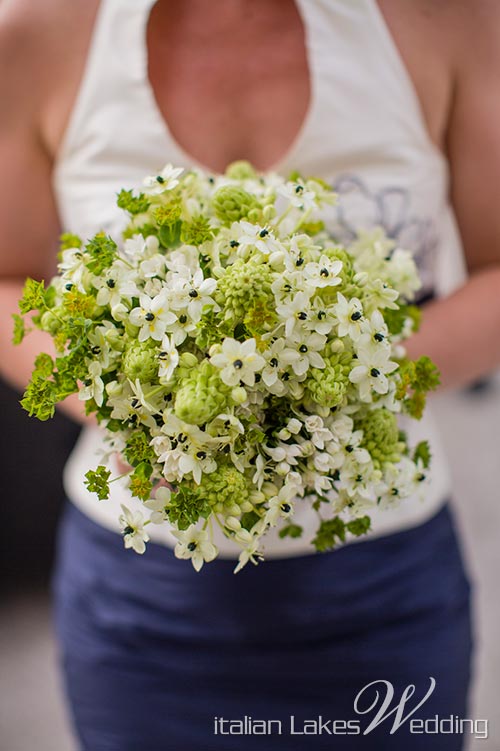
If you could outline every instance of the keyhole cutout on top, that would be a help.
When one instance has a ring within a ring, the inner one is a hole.
[[[280,166],[292,158],[302,139],[312,109],[312,85],[306,38],[307,31],[299,9],[293,0],[270,3],[266,0],[253,0],[246,5],[220,0],[214,5],[198,0],[179,0],[163,5],[161,0],[155,0],[148,15],[145,35],[146,81],[166,133],[183,162],[200,166],[211,172],[223,172],[227,164],[237,159],[249,159],[260,171],[279,170]],[[230,17],[214,19],[214,9],[231,9]],[[202,18],[195,8],[211,8],[212,20]]]

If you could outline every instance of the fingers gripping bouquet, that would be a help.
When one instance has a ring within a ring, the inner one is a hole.
[[[361,236],[348,249],[337,244],[327,235],[320,216],[336,197],[322,180],[257,174],[248,163],[234,163],[223,176],[210,177],[197,170],[186,172],[168,165],[161,174],[145,179],[143,192],[121,191],[117,204],[131,216],[120,247],[112,238],[99,233],[85,244],[77,236],[63,236],[58,274],[48,286],[28,279],[20,305],[21,315],[35,311],[34,324],[53,336],[57,356],[39,355],[22,404],[31,414],[46,420],[61,400],[75,391],[106,430],[110,452],[120,452],[131,466],[128,473],[130,492],[143,503],[138,511],[123,506],[121,521],[125,545],[143,553],[149,524],[170,524],[178,540],[176,556],[191,559],[196,570],[218,555],[212,533],[217,526],[241,549],[236,570],[261,558],[267,529],[278,526],[280,538],[301,536],[302,530],[293,517],[296,508],[308,503],[318,514],[318,529],[312,543],[321,552],[352,535],[362,535],[370,528],[370,510],[377,506],[392,507],[415,492],[424,479],[430,456],[426,442],[410,448],[397,423],[398,412],[421,417],[427,391],[438,384],[438,374],[430,359],[408,360],[400,343],[418,326],[418,311],[408,303],[420,283],[411,254],[399,249],[378,230]],[[104,463],[86,474],[87,485],[103,503],[108,496],[111,472]],[[25,333],[23,317],[15,315],[15,340],[20,341]]]

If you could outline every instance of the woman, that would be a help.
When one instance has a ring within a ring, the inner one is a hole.
[[[54,265],[54,247],[60,227],[88,236],[100,228],[116,233],[124,221],[112,203],[114,194],[169,162],[221,171],[234,159],[247,158],[261,170],[299,171],[329,179],[340,193],[339,207],[324,219],[334,235],[348,239],[361,228],[382,224],[388,233],[413,250],[424,278],[424,325],[408,346],[412,355],[429,354],[439,365],[444,386],[460,385],[499,364],[500,282],[500,219],[493,202],[500,166],[500,148],[493,91],[500,72],[499,11],[481,1],[481,14],[451,2],[436,4],[421,0],[403,7],[395,0],[221,0],[213,5],[199,0],[46,0],[34,7],[26,0],[5,0],[0,11],[0,58],[7,68],[1,82],[0,148],[4,176],[1,199],[3,348],[9,348],[9,321],[25,275],[46,277]],[[430,416],[415,430],[432,439],[433,479],[424,505],[414,500],[375,519],[372,538],[317,557],[307,540],[269,541],[266,563],[233,577],[234,560],[218,560],[197,573],[173,556],[171,535],[159,534],[142,558],[124,550],[114,519],[127,491],[119,487],[108,502],[99,504],[83,490],[82,474],[92,463],[102,436],[88,425],[66,471],[66,487],[71,501],[62,529],[56,578],[56,614],[68,695],[81,748],[90,751],[189,749],[345,749],[462,748],[462,733],[423,738],[391,715],[377,725],[374,688],[392,686],[405,718],[420,703],[412,718],[466,716],[470,660],[469,593],[447,501],[451,490],[438,438]],[[3,360],[4,373],[19,384],[28,376],[34,354],[48,346],[40,332]],[[461,285],[461,239],[472,276]],[[319,719],[338,720],[333,739]],[[78,403],[68,399],[67,411],[83,420]],[[477,54],[470,60],[463,52],[473,46]]]

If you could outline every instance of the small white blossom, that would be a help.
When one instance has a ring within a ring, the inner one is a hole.
[[[160,351],[158,355],[159,363],[159,368],[158,375],[161,382],[170,380],[179,362],[179,354],[173,341],[166,335],[164,335],[161,342]]]
[[[370,346],[370,345],[358,351],[358,364],[352,370],[349,376],[350,381],[358,386],[361,401],[372,402],[372,390],[381,395],[387,393],[389,386],[388,375],[398,368],[398,363],[390,360],[390,351],[385,347]]]
[[[149,338],[151,338],[160,342],[165,333],[167,325],[171,324],[176,320],[176,316],[168,307],[168,300],[165,292],[163,292],[153,298],[143,294],[139,297],[140,306],[133,309],[130,313],[130,322],[134,325],[140,328],[138,338],[141,343]]]
[[[175,557],[182,559],[190,559],[195,570],[199,572],[205,562],[209,562],[215,559],[218,554],[218,548],[212,543],[206,530],[199,530],[193,525],[184,531],[173,530],[173,534],[179,541],[175,547]]]
[[[210,359],[213,365],[221,369],[221,378],[226,385],[235,386],[241,381],[251,387],[255,382],[255,373],[262,369],[265,364],[264,358],[256,352],[256,343],[255,339],[246,340],[241,343],[234,339],[227,337],[222,344],[221,352],[212,355]]]
[[[159,195],[167,191],[174,189],[179,183],[178,177],[183,173],[183,168],[176,168],[171,164],[167,164],[159,174],[154,176],[150,176],[144,179],[143,184],[146,193],[153,195]]]
[[[104,383],[101,377],[102,370],[102,366],[100,362],[94,359],[87,367],[88,375],[84,382],[84,388],[80,390],[78,396],[80,400],[85,401],[93,399],[99,407],[102,405],[104,396]]]
[[[131,548],[137,553],[144,554],[146,547],[145,543],[149,541],[149,534],[144,530],[145,523],[144,518],[141,512],[137,511],[135,513],[122,504],[122,513],[119,518],[123,536],[125,548]]]

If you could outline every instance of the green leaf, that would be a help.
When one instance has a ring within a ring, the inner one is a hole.
[[[165,225],[160,227],[158,234],[159,239],[164,248],[171,249],[180,245],[180,241],[182,225],[182,221],[177,221],[171,225]]]
[[[105,466],[100,465],[94,470],[89,470],[85,475],[85,484],[88,490],[97,494],[100,501],[101,500],[106,500],[109,496],[109,480],[111,473]]]
[[[16,313],[11,315],[14,321],[12,341],[13,345],[19,345],[23,340],[27,332],[26,331],[24,320],[19,314]]]
[[[21,402],[22,407],[28,412],[30,416],[36,416],[40,421],[45,421],[53,417],[55,410],[55,406],[58,401],[54,382],[35,372],[25,391],[24,396]]]
[[[82,239],[78,235],[70,233],[63,233],[60,238],[60,252],[69,249],[78,248],[82,248]]]
[[[85,248],[92,259],[86,263],[88,269],[94,274],[100,274],[106,269],[110,267],[115,259],[117,251],[117,245],[111,238],[103,233],[98,233],[93,239],[88,242]]]
[[[149,446],[150,438],[141,430],[133,432],[127,441],[125,451],[125,456],[127,460],[132,466],[136,466],[144,462],[150,465],[155,456],[154,451],[150,445]]]
[[[346,525],[346,529],[353,535],[357,537],[361,536],[367,533],[371,526],[371,520],[369,516],[365,515],[365,516],[349,521]]]
[[[118,195],[117,200],[117,206],[122,209],[133,215],[141,214],[147,211],[150,205],[150,201],[145,194],[141,193],[137,196],[134,196],[132,190],[126,190],[122,189]]]
[[[295,524],[289,524],[281,529],[279,532],[279,536],[282,540],[287,537],[294,538],[300,538],[303,532],[303,528],[299,525]]]
[[[153,485],[149,478],[150,478],[153,471],[153,468],[150,462],[144,461],[137,465],[130,477],[130,489],[133,495],[142,500],[148,500],[150,497]]]
[[[413,388],[417,390],[426,392],[434,390],[440,385],[440,374],[437,367],[428,356],[421,356],[415,363],[415,377],[412,383]]]
[[[37,281],[31,278],[27,278],[23,289],[23,293],[19,303],[19,309],[22,315],[36,310],[37,311],[45,309],[46,305],[45,300],[45,290],[44,281]]]
[[[249,531],[254,525],[254,524],[258,522],[261,517],[254,511],[250,511],[245,513],[241,516],[240,522],[243,528]]]
[[[324,552],[334,548],[338,541],[344,541],[346,528],[345,522],[338,516],[330,520],[322,521],[315,537],[312,541],[312,543],[319,552]]]
[[[413,461],[416,462],[421,461],[424,468],[427,469],[429,468],[432,456],[429,443],[426,439],[423,441],[419,442],[415,448],[413,455]]]

